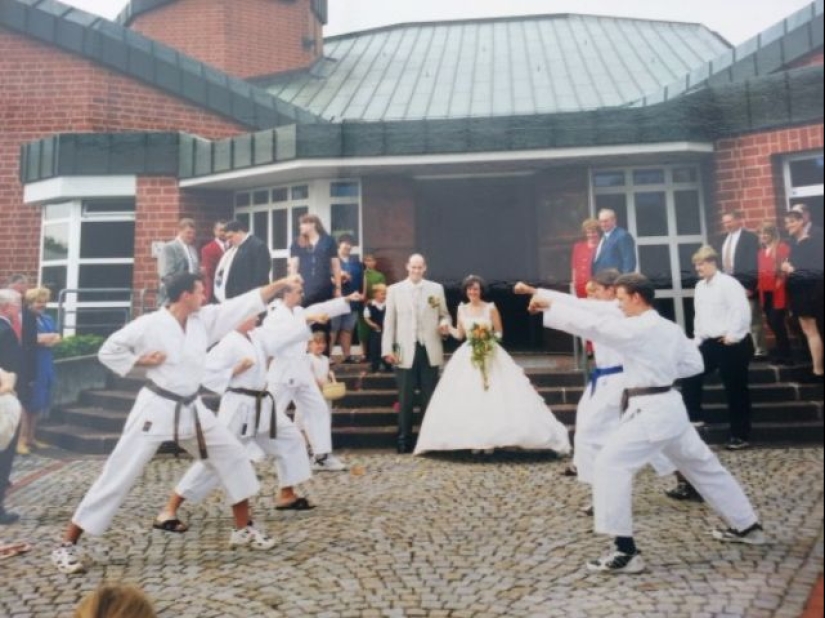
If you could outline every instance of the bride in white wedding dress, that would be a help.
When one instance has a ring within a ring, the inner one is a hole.
[[[455,352],[446,366],[424,416],[415,451],[416,455],[431,451],[486,450],[502,447],[517,447],[525,449],[549,449],[561,454],[568,454],[571,448],[567,429],[554,416],[523,371],[500,345],[495,342],[489,355],[482,355],[472,344],[473,333],[488,332],[501,339],[502,329],[501,318],[494,304],[482,301],[483,279],[472,275],[465,279],[462,286],[468,301],[458,306],[457,327],[451,334],[459,340],[469,337]],[[478,362],[482,357],[485,372],[475,358]]]

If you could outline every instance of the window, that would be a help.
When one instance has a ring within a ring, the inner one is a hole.
[[[796,155],[787,158],[784,162],[785,185],[787,200],[787,208],[790,209],[794,204],[802,203],[808,206],[814,223],[821,227],[825,218],[823,214],[823,153]]]
[[[657,308],[689,330],[692,326],[692,302],[687,302],[692,296],[696,280],[691,258],[696,249],[705,242],[705,224],[700,169],[695,165],[680,164],[676,166],[665,165],[615,170],[593,170],[591,177],[594,212],[606,207],[616,212],[618,225],[627,229],[636,239],[639,272],[649,277],[657,288]]]
[[[44,206],[42,213],[41,258],[40,283],[52,291],[52,310],[58,310],[58,320],[65,334],[108,334],[128,321],[131,311],[135,240],[135,205],[132,199],[75,201]]]

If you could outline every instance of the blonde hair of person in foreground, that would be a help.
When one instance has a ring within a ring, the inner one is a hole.
[[[139,589],[133,586],[118,584],[105,584],[83,598],[75,610],[74,618],[158,618],[149,598]]]

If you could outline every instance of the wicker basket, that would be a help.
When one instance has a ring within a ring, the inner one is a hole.
[[[344,382],[332,381],[323,386],[322,392],[325,399],[333,401],[343,398],[346,394],[346,385]]]

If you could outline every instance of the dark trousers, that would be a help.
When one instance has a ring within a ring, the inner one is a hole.
[[[0,508],[3,506],[5,494],[10,483],[10,477],[13,461],[16,454],[17,445],[20,431],[19,425],[17,430],[7,449],[0,451]]]
[[[399,392],[399,423],[398,442],[399,450],[409,450],[412,446],[413,412],[415,391],[417,387],[420,391],[420,403],[422,414],[425,412],[437,384],[439,373],[439,367],[430,365],[426,349],[423,345],[417,343],[413,363],[410,369],[396,368],[396,376]]]
[[[716,340],[704,340],[699,349],[704,360],[705,372],[682,381],[682,393],[691,421],[703,421],[702,403],[705,377],[718,370],[725,392],[729,414],[730,426],[730,437],[744,440],[748,440],[751,428],[751,400],[748,381],[748,367],[754,353],[754,346],[751,336],[746,336],[741,342],[729,346]]]
[[[367,340],[367,353],[370,364],[371,372],[377,372],[381,366],[387,366],[382,357],[382,333],[369,329],[369,332]]]
[[[765,292],[763,302],[763,309],[770,328],[774,334],[776,341],[775,356],[779,359],[789,359],[791,355],[790,343],[786,323],[786,309],[778,309],[774,307],[774,294],[771,292]]]

